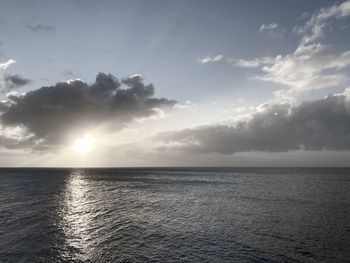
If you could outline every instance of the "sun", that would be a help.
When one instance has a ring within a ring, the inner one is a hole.
[[[80,154],[87,153],[87,152],[91,151],[91,144],[87,139],[83,138],[79,138],[74,141],[74,143],[73,147],[75,152]]]

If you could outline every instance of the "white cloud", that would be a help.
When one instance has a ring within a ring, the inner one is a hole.
[[[301,44],[304,45],[310,44],[323,37],[325,33],[325,30],[331,22],[331,21],[335,19],[339,19],[350,15],[350,1],[346,1],[341,4],[332,6],[328,8],[323,8],[313,14],[306,24],[302,26],[298,26],[294,27],[294,31],[299,34],[303,36],[301,40]]]
[[[325,36],[326,29],[336,20],[350,15],[350,0],[340,4],[332,6],[328,8],[323,8],[316,12],[306,21],[304,25],[296,27],[293,30],[300,34],[300,41],[294,51],[284,55],[280,54],[273,57],[259,57],[250,59],[232,58],[225,58],[221,55],[213,56],[208,56],[198,60],[202,64],[207,64],[221,61],[230,64],[243,68],[253,68],[261,71],[254,79],[281,84],[281,90],[274,92],[270,102],[275,101],[280,101],[293,102],[300,93],[313,90],[317,90],[339,86],[347,84],[350,79],[342,69],[350,67],[350,50],[338,51],[329,45],[323,44],[318,40]],[[276,23],[262,24],[258,32],[268,34],[272,37],[277,37],[278,32],[282,33],[282,28]]]
[[[310,90],[326,88],[342,84],[348,80],[348,77],[343,74],[338,72],[341,69],[350,65],[350,53],[349,51],[341,53],[332,52],[328,46],[324,46],[320,44],[314,44],[304,47],[302,51],[299,47],[294,53],[283,56],[277,56],[274,60],[268,61],[265,59],[261,63],[263,64],[262,68],[263,75],[259,76],[258,79],[285,85],[291,89],[300,92]]]
[[[285,33],[285,31],[279,24],[275,23],[270,23],[268,24],[262,24],[259,29],[259,32],[267,35],[270,37],[275,39],[283,37],[283,36]]]
[[[264,64],[270,64],[274,62],[275,58],[268,57],[256,58],[249,60],[233,58],[226,58],[221,55],[216,55],[218,56],[207,56],[201,59],[198,59],[198,62],[202,64],[208,64],[218,62],[223,62],[229,64],[233,64],[239,67],[246,68],[256,68]]]
[[[244,68],[255,68],[260,66],[264,64],[269,64],[274,63],[274,62],[276,59],[282,57],[280,56],[279,56],[275,58],[268,57],[256,58],[251,60],[237,59],[231,59],[231,63],[232,62],[237,66]]]
[[[192,108],[196,106],[196,104],[189,100],[188,100],[184,102],[180,102],[175,105],[174,108],[181,109],[187,109]]]
[[[259,30],[259,32],[263,32],[267,30],[273,30],[279,27],[280,26],[276,23],[272,23],[268,24],[262,24]]]
[[[224,58],[223,55],[219,54],[220,55],[212,56],[207,55],[207,56],[203,58],[199,58],[197,61],[201,64],[205,64],[218,62],[223,61]]]
[[[12,64],[16,63],[16,61],[11,59],[9,59],[9,60],[3,63],[0,63],[0,70],[6,69],[8,67]]]
[[[289,101],[298,94],[305,91],[328,88],[345,84],[349,79],[341,70],[350,66],[350,50],[343,52],[336,52],[331,46],[319,43],[317,40],[324,37],[325,29],[328,26],[336,19],[350,15],[350,0],[339,5],[335,5],[329,8],[324,8],[314,14],[303,26],[295,27],[294,30],[301,34],[300,42],[294,52],[284,55],[279,55],[275,57],[268,57],[254,58],[249,60],[239,59],[233,60],[236,66],[246,68],[257,68],[261,70],[260,75],[256,76],[256,79],[272,82],[283,85],[284,89],[274,93],[274,97],[282,98]],[[268,30],[277,28],[278,24],[270,23],[272,24],[262,25],[259,31],[262,32]]]

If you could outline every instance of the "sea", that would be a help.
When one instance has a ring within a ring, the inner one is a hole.
[[[350,168],[112,168],[94,169],[2,168],[0,172],[0,263],[49,262],[87,262],[91,263],[110,262],[289,262],[350,262]]]

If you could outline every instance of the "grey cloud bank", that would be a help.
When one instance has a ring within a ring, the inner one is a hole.
[[[284,152],[294,150],[350,150],[350,98],[348,90],[345,93],[330,95],[323,99],[306,102],[294,107],[289,104],[267,104],[263,106],[247,121],[241,121],[232,126],[219,125],[205,126],[192,129],[186,129],[176,132],[165,133],[160,136],[160,139],[168,143],[168,147],[187,152],[232,154],[238,152],[260,151],[269,152]]]
[[[156,108],[165,107],[172,107],[177,101],[161,98],[154,98],[154,88],[152,84],[145,85],[141,76],[137,75],[130,76],[120,81],[111,74],[98,73],[95,83],[88,84],[80,80],[74,80],[66,82],[61,82],[49,87],[44,87],[30,91],[24,95],[13,93],[9,94],[6,101],[0,102],[0,118],[1,124],[5,127],[14,127],[18,126],[23,127],[38,140],[43,144],[53,145],[61,143],[65,136],[76,129],[83,129],[90,128],[107,123],[116,130],[120,129],[135,118],[147,117],[156,113]]]

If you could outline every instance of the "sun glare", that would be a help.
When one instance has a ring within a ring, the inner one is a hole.
[[[86,153],[90,151],[91,149],[91,145],[89,141],[85,139],[81,138],[76,140],[75,139],[74,145],[74,149],[76,153]]]

